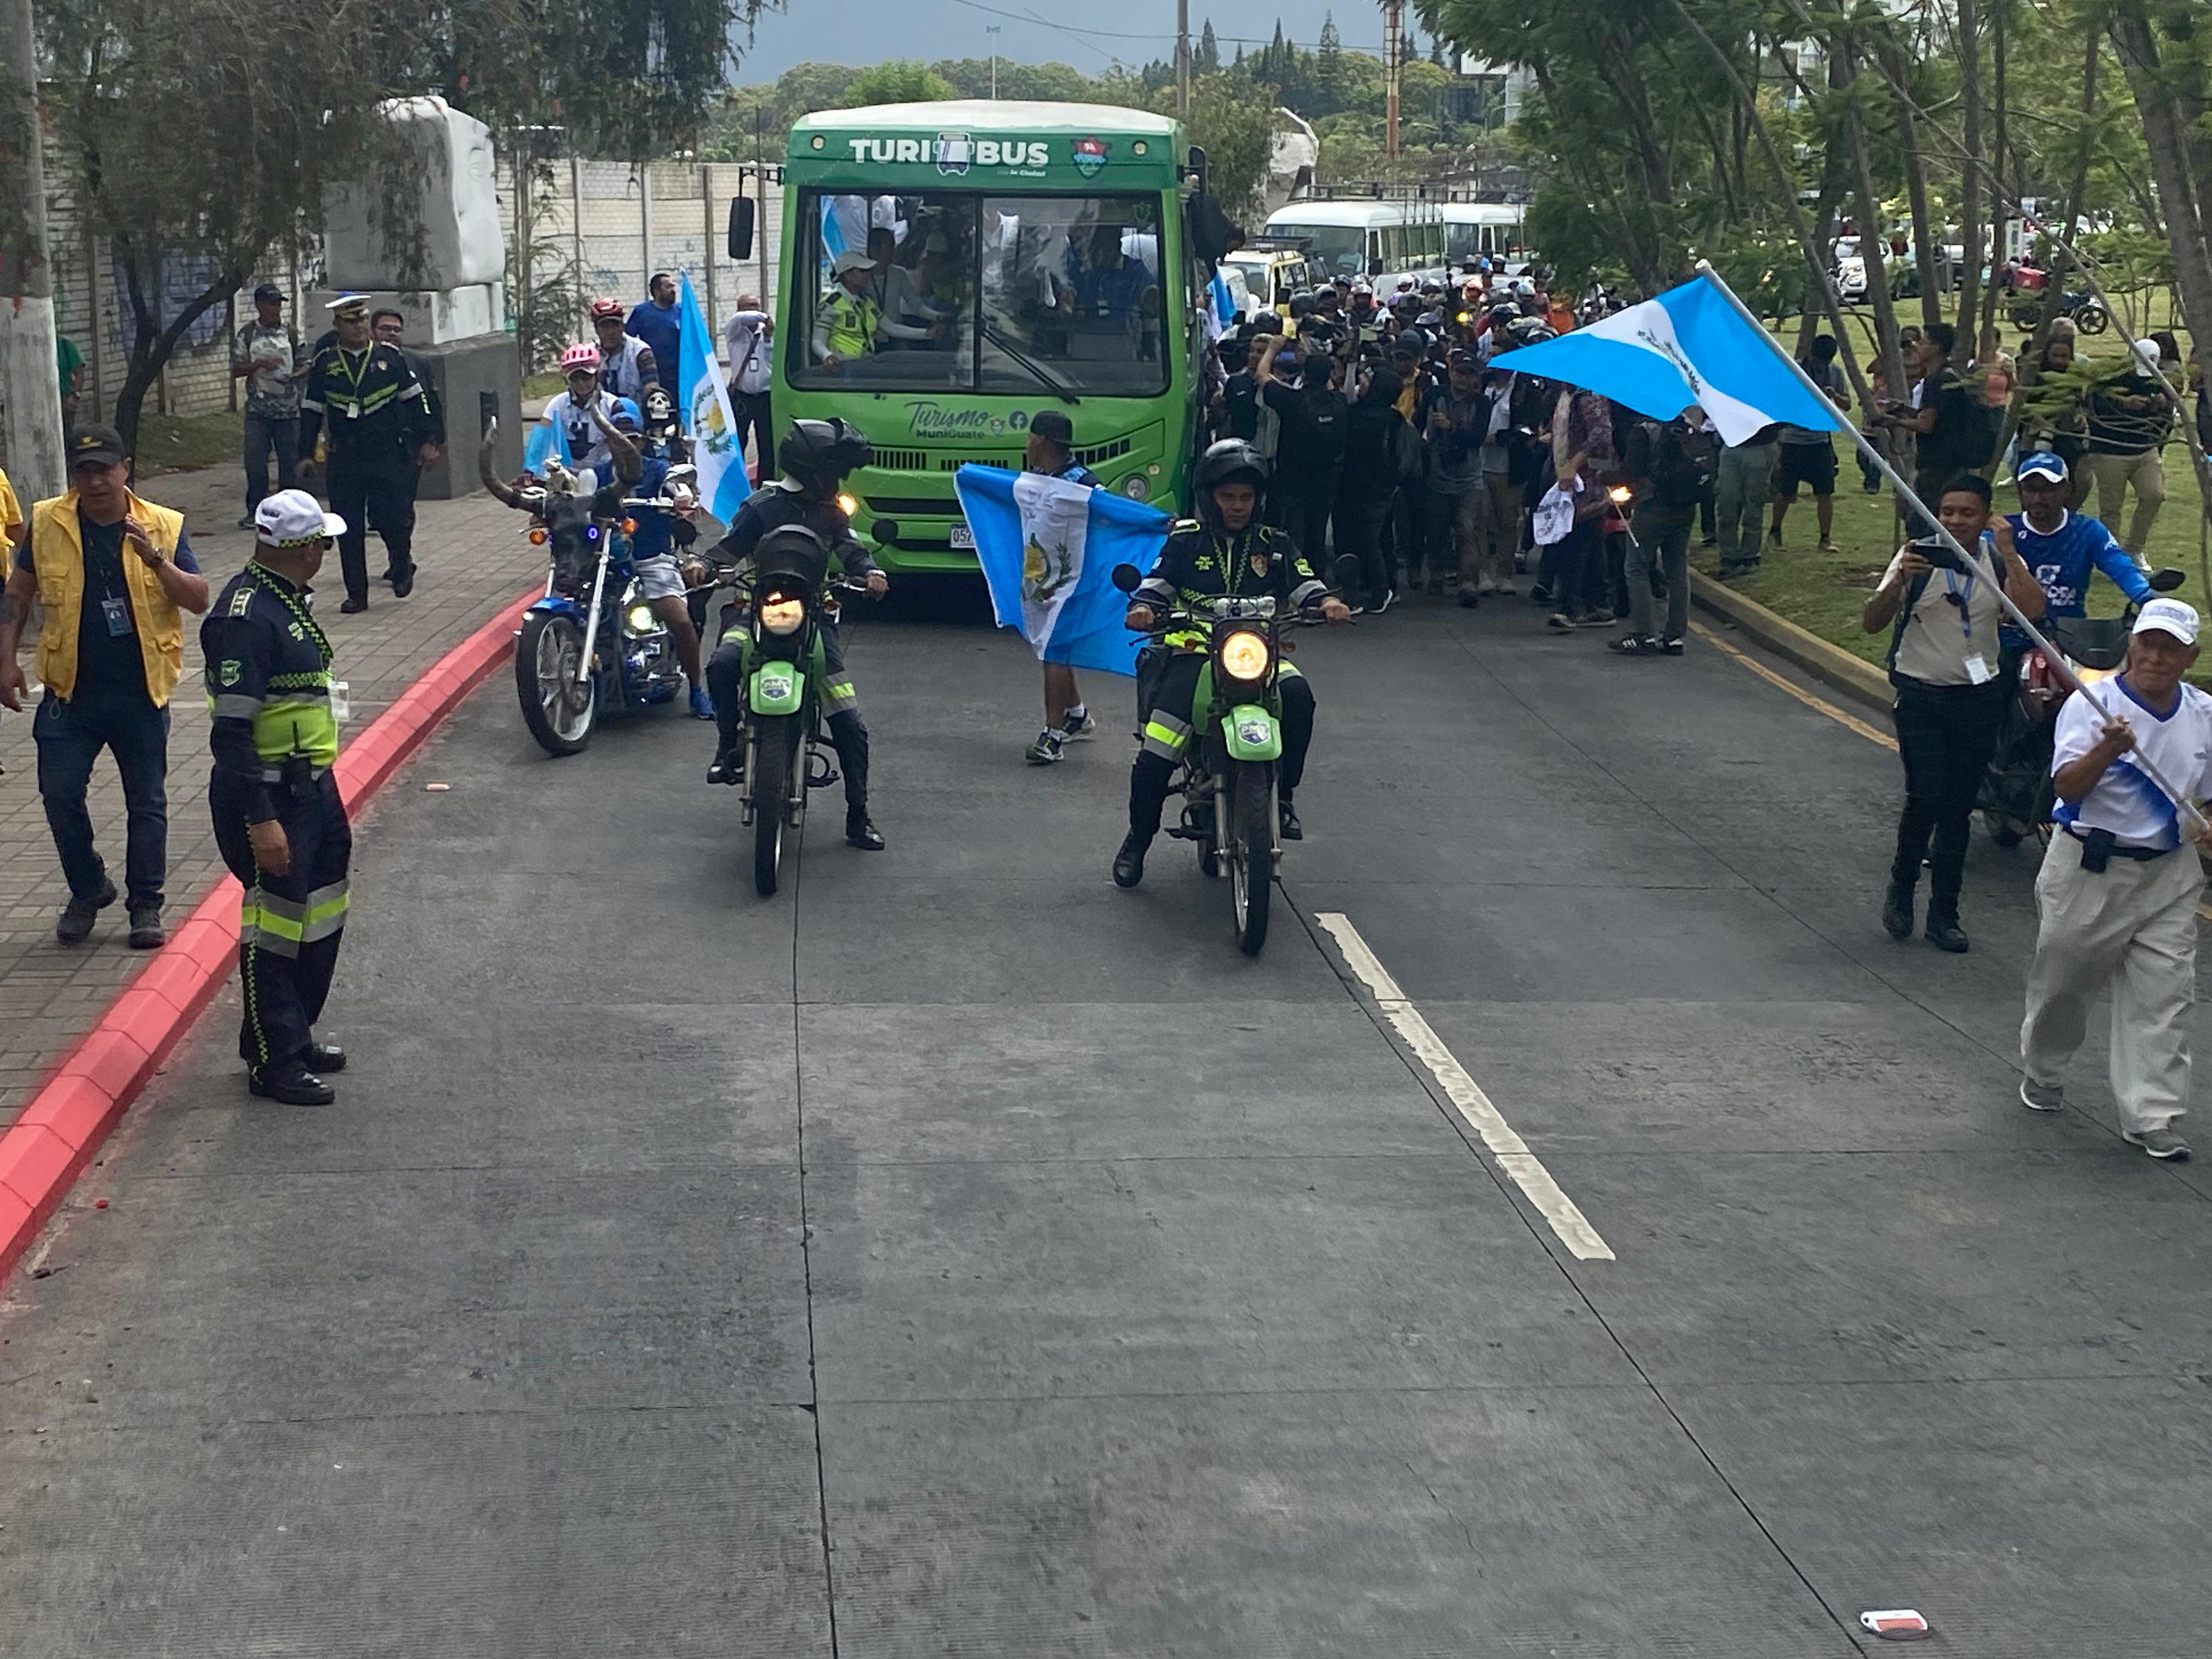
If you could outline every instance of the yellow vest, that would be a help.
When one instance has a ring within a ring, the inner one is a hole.
[[[829,349],[847,362],[873,351],[875,337],[881,313],[873,299],[865,295],[854,295],[840,285],[825,295],[823,302],[829,313],[826,337]]]
[[[66,700],[74,690],[78,662],[78,637],[84,586],[84,557],[78,521],[78,495],[75,490],[33,507],[29,546],[46,617],[36,657],[38,677],[55,695]],[[143,661],[147,692],[156,708],[166,705],[181,674],[183,619],[148,563],[126,549],[121,562]],[[164,556],[173,556],[183,532],[183,514],[146,501],[131,494],[127,509],[145,528]]]

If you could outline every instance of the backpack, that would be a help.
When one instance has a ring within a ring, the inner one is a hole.
[[[1683,510],[1698,505],[1713,486],[1717,470],[1718,445],[1716,434],[1704,431],[1686,432],[1671,425],[1653,428],[1650,446],[1653,485],[1652,505],[1664,510]]]

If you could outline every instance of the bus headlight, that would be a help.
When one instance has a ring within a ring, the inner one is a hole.
[[[760,609],[760,620],[763,627],[769,633],[779,635],[787,635],[797,631],[805,618],[805,601],[799,598],[781,598],[763,602]]]
[[[1133,472],[1123,479],[1121,486],[1122,493],[1128,498],[1141,502],[1148,500],[1151,494],[1151,486],[1146,476],[1139,472]]]
[[[649,605],[641,604],[632,606],[627,612],[626,620],[629,629],[634,634],[642,635],[653,632],[656,619]]]
[[[1247,630],[1237,630],[1228,635],[1219,647],[1219,658],[1224,672],[1235,679],[1244,682],[1257,682],[1264,677],[1270,664],[1270,650],[1266,640],[1261,635]]]

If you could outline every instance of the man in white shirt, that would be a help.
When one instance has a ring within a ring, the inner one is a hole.
[[[2057,827],[2036,883],[2039,926],[2021,1033],[2022,1104],[2042,1112],[2063,1109],[2063,1070],[2084,1039],[2089,1002],[2107,989],[2111,997],[2110,1079],[2124,1138],[2157,1159],[2187,1159],[2190,1147],[2173,1125],[2187,1107],[2191,1067],[2189,1027],[2195,1001],[2197,913],[2205,877],[2175,803],[2149,780],[2152,772],[2197,803],[2212,797],[2212,698],[2181,679],[2197,656],[2198,615],[2189,605],[2163,597],[2147,603],[2136,622],[2124,672],[2074,695],[2059,712],[2052,767]]]
[[[772,318],[762,308],[757,296],[747,292],[738,296],[737,309],[723,327],[724,343],[729,367],[729,386],[741,445],[749,429],[752,434],[753,459],[757,472],[768,477],[774,453],[770,408],[771,349],[774,329]]]

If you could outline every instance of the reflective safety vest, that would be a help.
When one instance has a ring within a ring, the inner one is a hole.
[[[251,562],[227,587],[211,612],[210,629],[204,629],[208,703],[213,720],[249,720],[264,782],[277,782],[286,763],[302,758],[318,773],[333,765],[339,748],[338,727],[330,701],[331,647],[296,590]]]
[[[78,640],[85,576],[77,493],[73,491],[38,502],[33,510],[29,549],[46,618],[35,659],[40,680],[57,696],[67,700],[74,691],[78,665]],[[143,660],[147,693],[156,708],[166,705],[181,674],[183,619],[149,565],[125,549],[121,563]],[[183,514],[129,495],[128,508],[166,558],[173,556],[183,532]]]
[[[821,304],[827,316],[826,339],[830,351],[847,361],[873,351],[881,312],[873,299],[866,295],[854,295],[839,285],[825,295]]]

